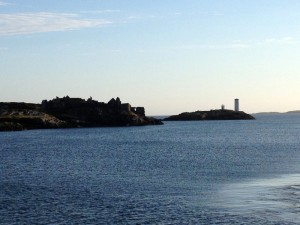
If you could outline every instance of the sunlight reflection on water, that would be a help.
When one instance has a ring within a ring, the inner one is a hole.
[[[294,174],[292,175],[285,175],[271,179],[260,179],[252,180],[240,183],[230,184],[226,185],[218,194],[219,198],[220,199],[216,200],[218,205],[229,213],[243,215],[249,215],[262,218],[266,218],[270,221],[282,221],[287,222],[300,223],[300,219],[299,215],[300,211],[300,174]]]

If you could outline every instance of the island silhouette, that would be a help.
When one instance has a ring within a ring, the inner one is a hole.
[[[0,103],[0,131],[17,131],[35,129],[66,128],[102,127],[142,126],[147,125],[163,125],[162,120],[156,118],[145,116],[145,107],[133,107],[128,103],[122,103],[119,97],[113,98],[107,103],[95,101],[91,97],[86,100],[81,98],[73,98],[66,96],[61,98],[57,97],[51,100],[44,100],[39,104],[30,103],[6,102]],[[167,117],[163,121],[177,121],[200,120],[251,120],[256,118],[242,111],[239,111],[238,99],[235,99],[235,110],[229,110],[225,109],[223,104],[221,109],[217,110],[204,111],[186,112],[180,114]]]
[[[130,126],[157,125],[163,124],[161,120],[146,116],[144,107],[133,107],[128,103],[122,103],[119,97],[115,99],[113,98],[107,103],[97,101],[90,98],[86,100],[79,98],[71,98],[68,96],[61,98],[57,97],[49,101],[43,100],[41,104],[25,103],[0,103],[0,131],[10,131],[36,129],[63,128],[99,127]]]
[[[163,120],[165,121],[180,121],[201,120],[251,120],[255,119],[254,117],[242,111],[237,111],[222,109],[218,109],[220,110],[201,111],[189,112],[185,112],[177,115],[173,115],[168,117]]]

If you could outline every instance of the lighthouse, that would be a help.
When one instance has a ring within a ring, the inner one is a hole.
[[[234,108],[237,113],[239,110],[239,99],[235,99],[234,102]]]

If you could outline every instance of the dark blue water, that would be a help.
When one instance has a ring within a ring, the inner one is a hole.
[[[169,122],[162,126],[52,130],[39,130],[22,132],[0,133],[0,224],[265,224],[300,224],[300,116],[261,116],[255,121],[210,121],[188,122]]]

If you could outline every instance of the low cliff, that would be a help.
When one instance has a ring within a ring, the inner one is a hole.
[[[63,98],[56,98],[50,101],[44,100],[42,104],[20,103],[0,103],[0,131],[9,131],[18,130],[37,129],[60,128],[91,127],[129,126],[156,125],[162,124],[161,120],[145,116],[145,109],[142,107],[131,107],[129,103],[122,104],[119,98],[115,99],[111,99],[108,103],[99,102],[91,99],[86,100],[79,98],[71,98],[67,96]]]
[[[254,117],[244,112],[240,111],[237,112],[232,110],[209,110],[211,111],[206,111],[186,112],[182,113],[178,115],[174,115],[164,119],[166,121],[180,121],[199,120],[251,120],[255,119]]]

